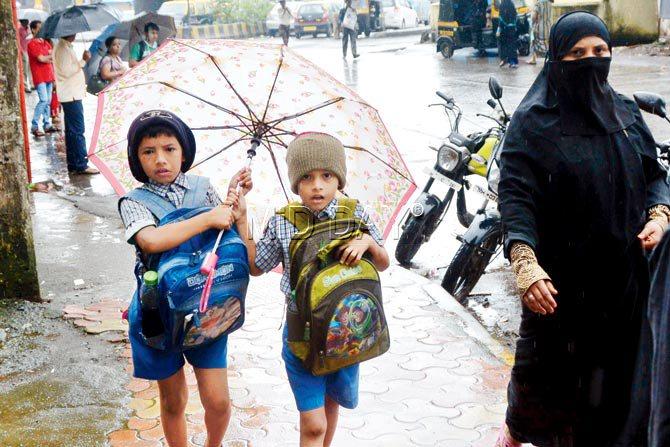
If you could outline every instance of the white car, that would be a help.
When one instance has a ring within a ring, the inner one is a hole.
[[[417,26],[418,22],[417,13],[411,8],[406,0],[382,0],[382,12],[384,20],[384,26],[387,28],[396,28],[400,29],[404,28]]]
[[[267,31],[269,35],[273,36],[277,35],[279,27],[279,17],[278,13],[281,6],[278,2],[268,14],[266,20],[266,25]],[[295,18],[301,2],[286,2],[286,5]],[[294,31],[294,19],[292,19],[290,26],[290,33],[292,34]]]

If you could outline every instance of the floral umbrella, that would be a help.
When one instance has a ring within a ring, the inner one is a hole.
[[[356,93],[313,64],[282,45],[228,40],[169,40],[149,57],[99,94],[97,118],[88,157],[102,172],[119,195],[136,186],[127,162],[127,131],[133,119],[145,110],[162,109],[174,112],[193,129],[197,143],[197,153],[191,172],[209,177],[220,191],[225,191],[229,180],[244,164],[252,148],[255,189],[249,194],[250,212],[254,222],[262,224],[282,205],[293,199],[285,161],[286,147],[297,134],[314,131],[332,134],[343,142],[347,155],[348,178],[345,193],[360,200],[386,237],[400,208],[410,197],[416,186],[377,111],[365,102]]]

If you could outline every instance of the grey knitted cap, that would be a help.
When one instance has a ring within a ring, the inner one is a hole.
[[[343,189],[346,183],[347,172],[345,151],[342,143],[336,138],[327,134],[314,132],[298,135],[288,146],[286,159],[292,192],[298,195],[298,185],[303,176],[314,170],[320,169],[332,172],[339,179],[339,189]]]

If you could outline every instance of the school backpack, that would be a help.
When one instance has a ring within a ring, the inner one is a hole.
[[[289,246],[291,295],[287,304],[288,347],[314,375],[325,375],[354,364],[379,356],[389,349],[390,339],[382,301],[382,291],[379,275],[374,265],[365,257],[355,266],[342,265],[336,257],[337,248],[353,238],[360,237],[367,229],[361,220],[356,218],[354,213],[358,202],[352,199],[340,199],[338,203],[338,211],[335,219],[317,222],[312,212],[299,203],[293,203],[277,212],[298,229]]]
[[[169,351],[180,351],[208,345],[243,326],[245,315],[245,299],[249,278],[249,271],[246,246],[233,228],[224,232],[217,253],[219,257],[213,278],[207,307],[204,312],[199,311],[200,301],[207,277],[199,271],[206,255],[213,249],[219,230],[209,230],[195,236],[177,247],[157,255],[146,257],[136,264],[135,272],[138,283],[137,295],[142,283],[142,276],[146,270],[158,271],[159,312],[165,330],[162,335],[149,338],[141,334],[146,344],[157,349]],[[161,196],[142,188],[136,189],[124,196],[144,204],[159,220],[158,226],[187,220],[213,208],[198,206],[204,203],[209,183],[206,178],[188,174],[189,186],[181,208],[177,208]],[[141,318],[141,306],[138,306]]]

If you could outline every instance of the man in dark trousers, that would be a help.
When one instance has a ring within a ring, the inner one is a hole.
[[[352,7],[351,0],[346,0],[345,7],[340,10],[339,19],[342,31],[343,56],[346,60],[348,41],[351,42],[352,57],[357,58],[359,57],[356,46],[357,34],[357,14],[356,9]]]

